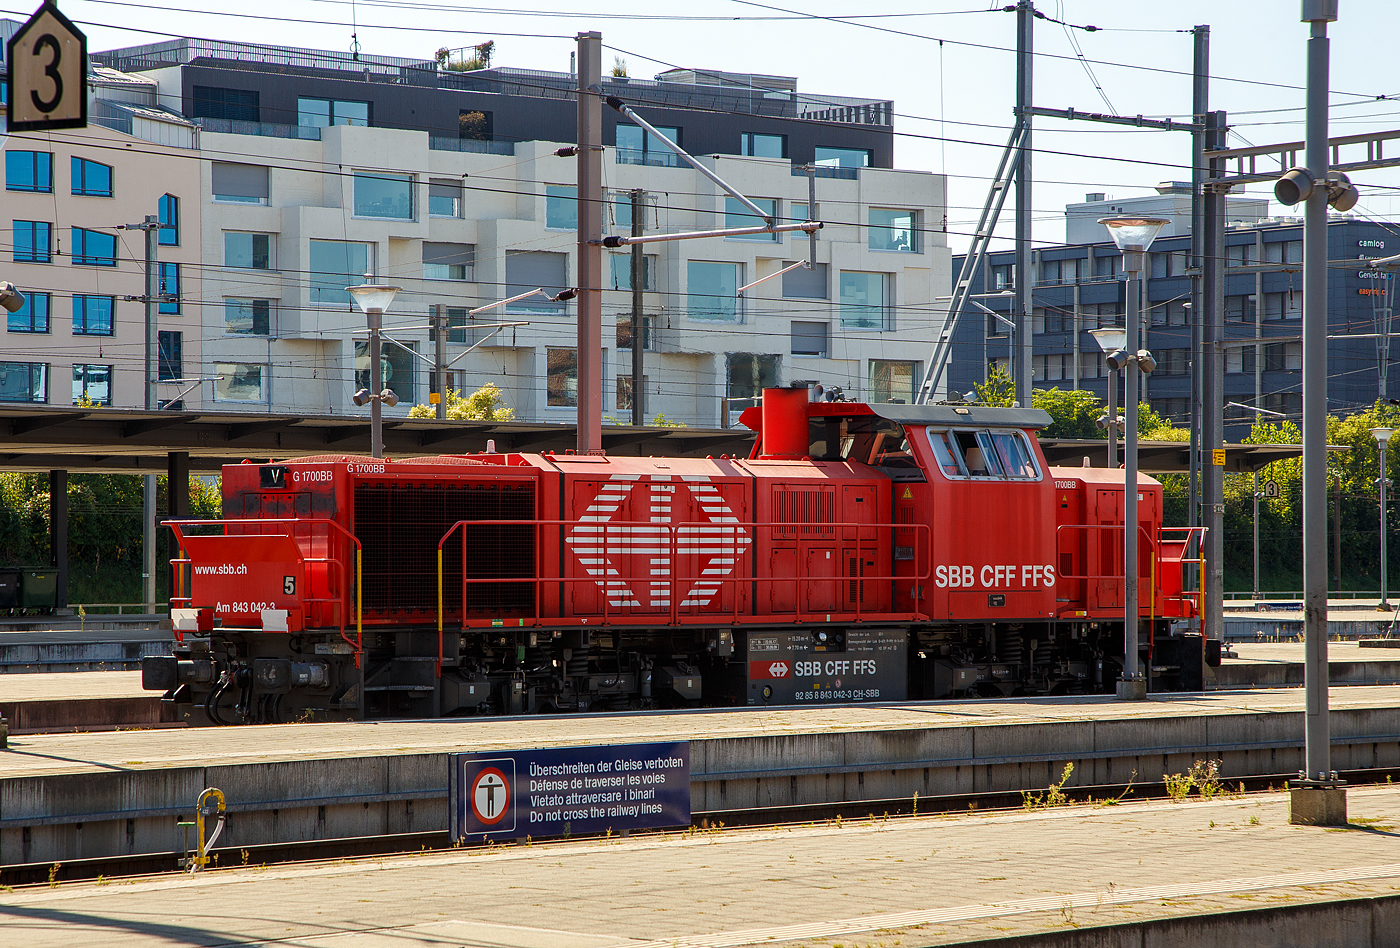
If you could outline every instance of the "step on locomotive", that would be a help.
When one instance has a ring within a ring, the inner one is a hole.
[[[337,455],[223,468],[223,520],[169,522],[178,539],[173,655],[143,660],[143,688],[162,691],[193,724],[226,724],[354,718],[577,712],[696,706],[783,706],[959,697],[1112,692],[1124,666],[1123,471],[1047,465],[1035,436],[1050,420],[1040,409],[809,401],[806,388],[771,389],[740,420],[758,434],[750,457],[686,458],[489,452],[396,460]],[[1163,527],[1161,483],[1139,476],[1140,670],[1153,690],[1199,690],[1203,652],[1191,529]]]

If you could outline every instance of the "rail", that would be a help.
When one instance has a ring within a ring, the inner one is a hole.
[[[898,613],[866,607],[866,583],[891,583],[906,581],[920,586],[931,577],[931,530],[928,524],[795,523],[731,523],[699,521],[672,524],[562,520],[461,520],[453,524],[437,543],[438,675],[441,671],[446,617],[444,547],[460,531],[462,547],[461,628],[470,628],[467,591],[470,586],[530,585],[533,597],[532,615],[510,617],[519,627],[569,624],[592,628],[611,626],[616,616],[649,619],[671,626],[712,623],[725,614],[735,625],[745,622],[772,622],[777,616],[794,621],[862,622],[875,615],[891,621],[924,622],[929,616],[920,612]],[[467,527],[531,527],[534,532],[533,576],[468,578]],[[792,550],[795,563],[814,552],[856,553],[856,574],[803,575],[798,569],[789,578],[740,573],[739,562],[752,551],[762,531],[769,531],[767,549]],[[582,527],[591,546],[575,558],[585,575],[544,575],[543,530]],[[880,530],[915,532],[914,563],[925,563],[924,572],[907,574],[866,572],[865,557],[879,549]],[[793,589],[791,607],[755,614],[742,613],[744,584],[752,587],[750,607],[758,603],[761,590],[773,591],[790,583]],[[600,612],[566,616],[561,590],[583,584],[599,589]],[[814,608],[810,588],[818,583],[849,584],[845,602]],[[612,566],[612,556],[649,556],[652,574],[625,573]],[[553,584],[561,588],[559,616],[543,616],[542,588]],[[480,627],[504,627],[507,620],[499,617],[476,620]],[[723,607],[725,589],[732,590],[729,608],[707,609],[716,598]],[[697,560],[694,574],[678,568],[686,557]]]
[[[355,546],[355,640],[346,635],[344,591],[346,566],[338,556],[302,557],[301,589],[311,591],[313,587],[308,569],[311,564],[325,564],[327,568],[337,570],[342,592],[338,597],[300,597],[304,604],[324,603],[333,605],[340,620],[340,636],[354,651],[356,668],[361,666],[363,647],[362,544],[351,532],[335,521],[323,518],[241,518],[212,521],[191,519],[162,521],[162,525],[169,526],[175,534],[182,551],[184,546],[184,528],[188,526],[219,527],[227,537],[229,525],[262,527],[279,524],[292,524],[294,528],[291,533],[261,535],[284,536],[299,544],[295,528],[323,525],[332,529],[327,532],[327,547],[329,552],[332,530]],[[185,569],[194,563],[190,557],[182,556],[170,559],[175,572],[174,591],[184,591],[189,577]],[[192,596],[172,596],[168,602],[172,611],[180,602],[187,608],[193,606]],[[182,632],[176,629],[174,634],[177,641],[184,641]]]

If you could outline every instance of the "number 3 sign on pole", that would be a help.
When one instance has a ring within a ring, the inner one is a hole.
[[[12,37],[6,46],[10,73],[9,131],[18,132],[87,127],[87,37],[50,2],[46,2]]]

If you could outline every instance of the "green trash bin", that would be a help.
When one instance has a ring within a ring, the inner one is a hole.
[[[58,570],[47,568],[26,568],[21,571],[19,605],[23,609],[52,609],[56,607],[57,594]]]

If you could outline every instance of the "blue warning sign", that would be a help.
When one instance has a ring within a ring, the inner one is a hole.
[[[690,822],[689,742],[669,742],[610,746],[457,754],[451,756],[451,832],[454,839],[511,839],[589,834],[686,825]]]

